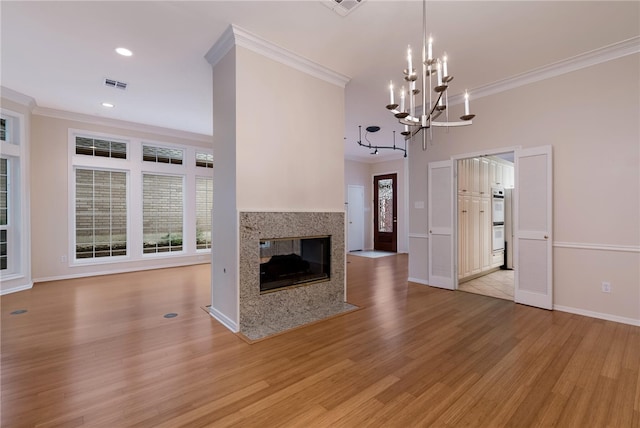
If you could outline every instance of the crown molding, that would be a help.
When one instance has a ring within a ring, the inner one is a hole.
[[[232,23],[207,53],[205,57],[210,64],[214,66],[228,53],[233,46],[240,46],[273,60],[310,75],[338,86],[344,88],[351,78],[332,70],[299,55],[289,50],[276,45],[233,24]]]
[[[26,107],[31,111],[36,105],[35,99],[31,97],[11,89],[0,85],[0,96],[10,101],[17,103]]]
[[[505,79],[475,88],[469,92],[475,99],[495,94],[533,83],[543,80],[548,79],[629,55],[640,53],[640,35],[632,38],[625,40],[606,46],[554,63]],[[449,98],[449,105],[463,103],[463,94],[458,94]]]
[[[31,114],[58,119],[74,121],[96,125],[110,127],[139,132],[156,134],[177,139],[187,139],[193,141],[212,144],[213,140],[213,136],[185,131],[126,121],[115,119],[100,117],[79,113],[71,112],[36,106],[33,110]]]

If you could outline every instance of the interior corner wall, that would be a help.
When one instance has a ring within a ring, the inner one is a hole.
[[[213,118],[214,140],[214,179],[212,229],[212,270],[211,307],[216,317],[233,331],[238,331],[239,317],[239,232],[237,202],[236,139],[236,118],[237,114],[236,93],[236,48],[232,48],[213,68]]]
[[[237,147],[237,204],[239,211],[289,211],[344,212],[344,88],[320,79],[242,47],[236,47]]]
[[[545,145],[553,146],[553,268],[554,306],[564,310],[626,321],[640,325],[640,131],[638,124],[640,113],[640,53],[628,56],[471,101],[472,111],[477,115],[472,126],[451,130],[448,134],[439,129],[434,130],[434,141],[424,153],[414,141],[409,158],[410,184],[410,234],[425,234],[427,229],[427,166],[429,162],[449,159],[453,156],[498,148],[520,146],[524,148]],[[419,245],[417,237],[410,244],[410,257],[427,261],[426,245]],[[601,281],[611,281],[613,292],[609,294],[601,292]],[[410,266],[410,277],[421,275]],[[425,201],[425,208],[417,208],[417,201]],[[575,248],[586,243],[587,249]]]

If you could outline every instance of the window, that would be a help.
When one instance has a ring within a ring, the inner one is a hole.
[[[9,178],[8,171],[8,160],[3,157],[0,161],[0,270],[8,270],[8,246],[7,231],[9,217],[8,213],[9,207],[8,188],[9,190],[8,179]]]
[[[76,259],[91,259],[104,257],[127,256],[127,176],[126,172],[88,169],[77,168],[76,172],[75,189],[75,227],[76,238],[75,251]]]
[[[196,152],[196,161],[195,165],[198,167],[211,168],[213,168],[213,154],[204,152]]]
[[[23,160],[27,150],[23,138],[24,134],[23,115],[3,109],[0,115],[0,258],[0,274],[3,282],[25,285],[24,281],[30,282],[29,230],[28,217],[29,213],[28,208],[29,189],[25,186],[28,166]]]
[[[77,136],[75,140],[75,154],[92,156],[123,159],[127,159],[127,146],[125,142],[113,141]]]
[[[196,177],[196,246],[198,250],[211,248],[212,207],[213,179],[206,177]]]
[[[101,134],[69,128],[68,141],[68,177],[70,197],[68,204],[70,239],[68,253],[71,267],[75,265],[106,264],[130,262],[161,266],[172,257],[193,257],[194,262],[202,260],[201,254],[210,252],[212,247],[212,230],[213,154],[204,146],[194,146],[166,141],[155,141],[119,135]],[[10,248],[9,266],[12,261]],[[203,167],[195,167],[199,161]],[[13,235],[8,233],[9,242]]]
[[[0,118],[0,141],[7,141],[7,120],[4,118]]]
[[[158,147],[147,145],[143,145],[143,159],[144,161],[160,163],[183,164],[183,150],[170,148]]]
[[[143,253],[147,254],[151,253],[174,252],[183,250],[183,177],[177,176],[150,174],[144,173],[143,178]]]

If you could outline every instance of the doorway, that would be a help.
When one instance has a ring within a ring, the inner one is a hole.
[[[356,185],[348,185],[348,192],[347,215],[348,219],[347,232],[347,245],[348,251],[357,251],[364,250],[364,187]]]
[[[397,252],[397,173],[374,176],[373,189],[374,187],[374,250]]]
[[[514,301],[515,283],[512,258],[513,240],[513,197],[515,190],[515,176],[514,151],[487,156],[483,155],[457,160],[458,262],[458,289],[462,291],[510,300]]]

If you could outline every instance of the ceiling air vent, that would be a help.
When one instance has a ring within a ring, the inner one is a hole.
[[[124,82],[118,81],[113,79],[105,78],[104,82],[105,86],[110,87],[116,88],[124,90],[126,89],[128,84]]]
[[[341,16],[345,16],[351,12],[359,6],[364,0],[323,0],[322,3],[326,6],[333,10]]]

